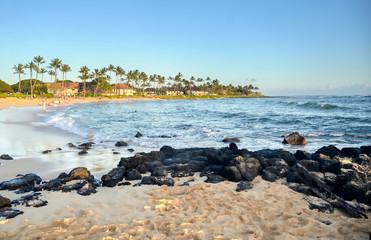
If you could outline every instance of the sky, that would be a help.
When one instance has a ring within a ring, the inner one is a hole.
[[[218,79],[222,84],[245,85],[252,84],[259,87],[263,95],[371,95],[371,0],[255,0],[201,0],[177,0],[136,1],[122,0],[88,1],[80,0],[48,1],[0,0],[0,79],[10,84],[18,82],[18,75],[13,73],[12,67],[20,63],[25,64],[40,54],[46,61],[44,69],[54,57],[71,66],[73,71],[67,74],[67,78],[76,81],[80,67],[87,66],[91,69],[106,67],[110,64],[123,67],[125,71],[138,69],[149,74],[160,74],[166,76],[174,76],[180,71],[186,78],[195,77]],[[50,81],[50,75],[45,75],[43,81]],[[30,78],[28,73],[23,78]]]

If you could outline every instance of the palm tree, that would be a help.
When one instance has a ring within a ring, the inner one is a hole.
[[[66,64],[63,64],[60,69],[62,71],[63,75],[63,83],[65,86],[65,83],[67,72],[72,71],[70,66]]]
[[[37,79],[38,79],[38,75],[40,68],[40,64],[42,64],[46,62],[43,60],[44,58],[40,56],[36,56],[38,57],[34,57],[33,62],[37,64],[36,73],[36,77],[35,84]]]
[[[13,68],[14,72],[15,70],[14,74],[18,74],[19,76],[19,81],[18,92],[21,92],[21,74],[25,74],[24,72],[24,68],[23,64],[17,64],[19,65],[14,65]]]
[[[139,80],[140,78],[142,82],[142,92],[144,96],[144,88],[148,79],[148,77],[146,73],[145,72],[141,72],[139,76]]]
[[[79,73],[82,75],[78,76],[78,77],[84,81],[83,88],[84,98],[85,100],[86,88],[86,79],[89,79],[90,77],[89,73],[90,69],[88,67],[84,66],[80,68]]]
[[[122,76],[125,75],[125,70],[119,66],[117,66],[115,70],[116,76],[116,84],[118,84],[119,79],[122,80]],[[117,88],[115,84],[115,91],[117,95]]]
[[[45,70],[47,69],[41,68],[39,72],[41,75],[42,73],[42,82],[43,80],[43,75],[48,72]]]
[[[55,74],[56,73],[52,70],[51,70],[47,72],[51,77],[51,81],[52,83],[52,78]]]
[[[109,79],[110,82],[112,78],[112,76],[111,76],[113,71],[114,73],[116,69],[111,63],[108,67],[108,71],[110,72],[110,78],[109,76],[110,81]]]
[[[26,64],[25,67],[26,68],[30,69],[30,84],[31,96],[33,96],[33,87],[32,76],[32,72],[34,69],[35,71],[37,67],[31,60],[31,62]]]
[[[57,70],[61,67],[62,63],[62,61],[60,59],[56,58],[54,59],[52,59],[49,65],[49,68],[53,69],[54,67],[55,77],[55,82],[57,82]]]

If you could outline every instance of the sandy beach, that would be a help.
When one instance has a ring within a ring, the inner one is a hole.
[[[242,192],[235,192],[237,183],[226,181],[216,184],[204,183],[205,178],[197,174],[193,177],[175,178],[175,187],[145,185],[133,187],[138,182],[133,181],[131,186],[99,187],[97,193],[89,196],[82,196],[72,192],[68,193],[42,191],[41,199],[48,201],[48,205],[40,208],[21,206],[15,207],[25,213],[12,219],[0,218],[0,239],[369,239],[371,220],[371,216],[368,212],[368,219],[354,219],[337,209],[332,215],[308,209],[308,202],[303,199],[306,195],[294,191],[283,185],[284,179],[271,183],[258,176],[252,181],[253,188]],[[36,173],[45,180],[56,178],[60,172],[68,172],[75,167],[86,167],[98,178],[118,164],[120,156],[113,155],[110,149],[97,148],[89,154],[89,158],[79,156],[65,146],[69,142],[75,143],[85,141],[80,137],[49,126],[40,126],[33,123],[34,114],[42,110],[42,100],[0,99],[0,109],[5,109],[0,120],[0,128],[5,137],[0,142],[2,146],[0,154],[11,154],[15,159],[11,161],[0,159],[0,182],[14,178],[17,174]],[[11,191],[0,191],[0,195],[12,199],[21,197]],[[100,101],[98,99],[62,101],[62,104],[82,103],[88,101]],[[51,148],[53,153],[45,155],[40,152]],[[187,181],[190,181],[188,186],[178,186]]]

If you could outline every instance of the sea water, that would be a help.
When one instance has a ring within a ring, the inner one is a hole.
[[[313,152],[323,146],[334,145],[339,148],[346,147],[359,147],[365,145],[371,145],[371,96],[312,96],[308,97],[294,97],[213,99],[191,100],[140,100],[99,102],[76,105],[54,109],[50,109],[41,115],[44,122],[92,141],[112,147],[116,141],[125,141],[129,144],[128,148],[152,150],[159,150],[164,144],[177,148],[200,147],[224,147],[229,145],[221,141],[227,137],[237,137],[241,140],[237,144],[239,148],[246,148],[253,151],[263,149],[286,149],[293,152],[299,149]],[[288,135],[293,132],[300,132],[307,140],[308,144],[304,146],[294,146],[282,144],[283,135]],[[144,135],[140,138],[134,137],[138,131]]]

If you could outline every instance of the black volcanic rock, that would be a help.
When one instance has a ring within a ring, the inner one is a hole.
[[[137,138],[143,137],[143,136],[140,132],[136,132],[138,133],[134,136]]]
[[[113,187],[117,185],[118,183],[118,182],[122,181],[125,175],[125,167],[119,167],[112,169],[110,172],[102,176],[102,178],[101,178],[103,186],[109,187]]]
[[[39,184],[42,180],[38,175],[31,173],[8,181],[4,181],[0,183],[0,190],[7,190],[5,189],[11,190],[24,189],[24,188],[28,189],[31,187],[35,186],[35,184]]]
[[[338,155],[342,155],[340,154],[340,150],[334,146],[332,145],[328,145],[330,146],[325,146],[319,149],[315,152],[315,154],[319,154],[319,153],[329,156],[331,158],[333,158]]]
[[[7,154],[2,154],[0,157],[1,160],[13,160],[13,158]]]
[[[233,138],[225,138],[221,141],[223,142],[228,143],[233,143],[240,142],[240,139],[236,137],[231,137]]]
[[[122,141],[118,141],[115,145],[115,146],[120,147],[124,146],[128,146],[128,144],[126,142]]]

